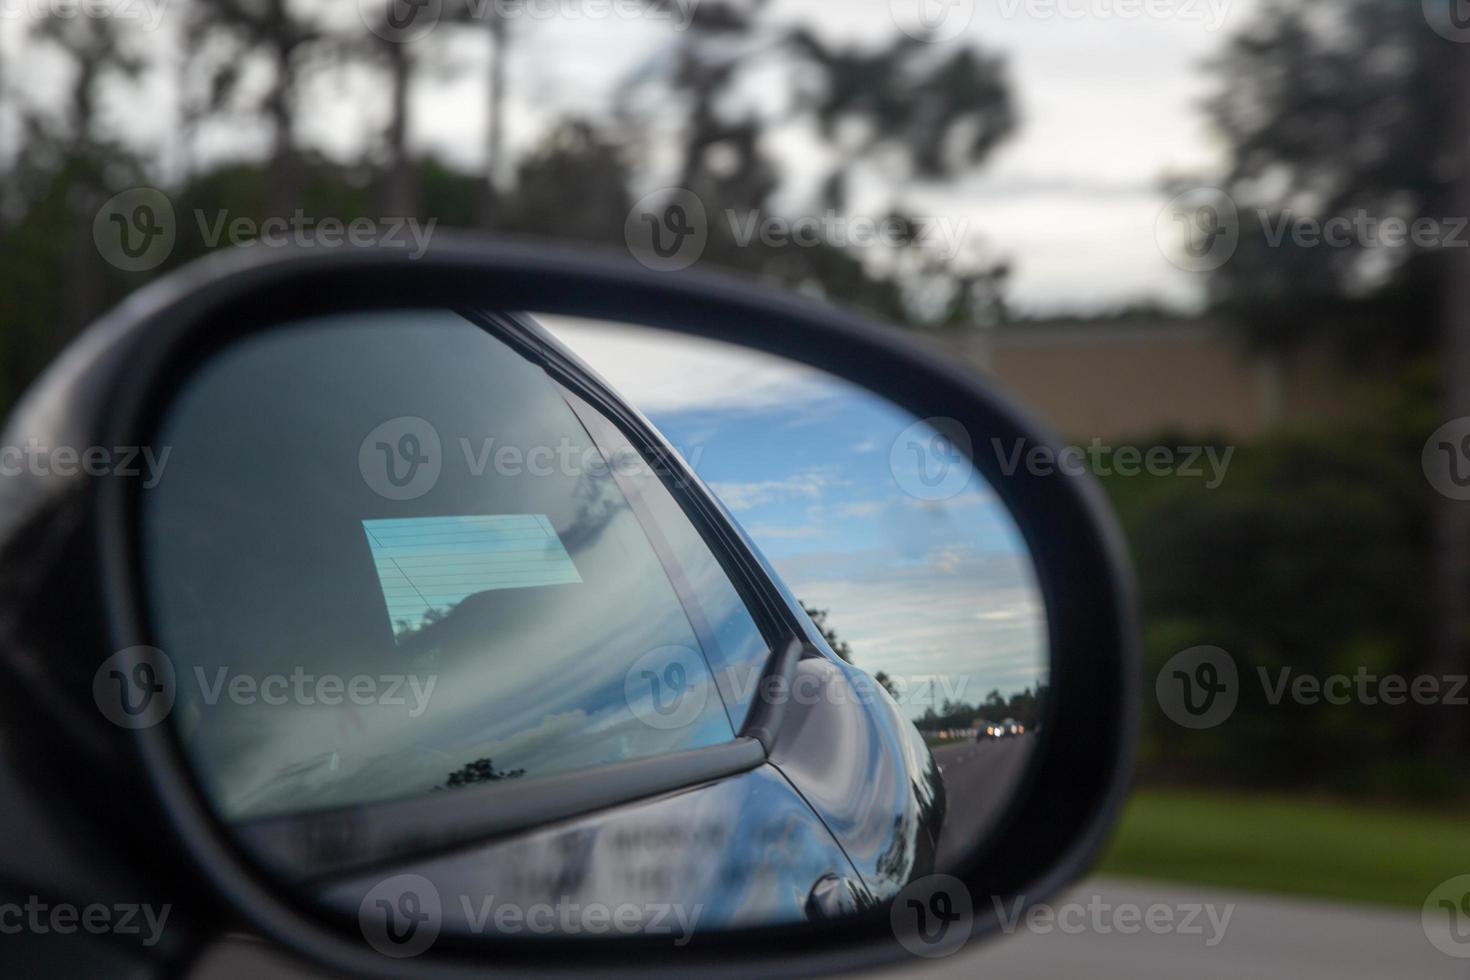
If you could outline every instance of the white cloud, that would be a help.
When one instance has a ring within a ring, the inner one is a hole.
[[[926,558],[926,563],[937,570],[947,574],[953,574],[959,570],[970,556],[970,549],[952,547],[933,550]]]
[[[711,484],[711,489],[730,511],[745,511],[766,504],[794,498],[820,500],[827,489],[834,484],[830,475],[820,470],[808,470],[783,479],[741,483],[727,482]]]
[[[759,540],[764,538],[775,539],[808,539],[824,537],[827,533],[823,528],[811,525],[788,527],[765,524],[757,524],[747,528],[748,532],[754,539]]]

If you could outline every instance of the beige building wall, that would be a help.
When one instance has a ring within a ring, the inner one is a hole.
[[[945,342],[994,375],[1049,421],[1058,434],[1077,440],[1142,438],[1169,429],[1248,441],[1275,427],[1318,428],[1349,421],[1359,401],[1353,394],[1354,383],[1335,368],[1326,352],[1305,354],[1284,363],[1242,353],[1227,332],[1209,321],[1185,320],[1031,322],[954,336]]]

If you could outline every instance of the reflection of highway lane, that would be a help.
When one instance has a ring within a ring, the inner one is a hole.
[[[986,835],[1011,799],[1024,772],[1034,744],[1033,735],[1027,734],[1018,737],[954,743],[933,747],[932,752],[941,769],[947,798],[946,818],[942,827],[936,866],[941,871],[953,868],[968,848]]]

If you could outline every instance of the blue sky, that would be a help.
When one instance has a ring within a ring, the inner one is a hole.
[[[975,704],[994,688],[1010,694],[1045,678],[1047,663],[1042,606],[1026,549],[1012,520],[982,477],[966,465],[970,480],[946,501],[925,501],[905,491],[918,461],[908,462],[900,438],[917,419],[878,396],[817,371],[731,346],[665,334],[542,317],[546,324],[649,417],[712,488],[804,603],[830,611],[830,624],[851,644],[856,664],[872,672],[883,670],[914,691],[935,680],[936,701],[948,696]],[[917,695],[905,703],[910,716],[921,716],[929,702]]]

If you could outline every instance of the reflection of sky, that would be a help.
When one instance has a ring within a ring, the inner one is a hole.
[[[901,489],[918,485],[920,458],[893,447],[915,418],[892,404],[825,374],[728,346],[639,331],[595,332],[596,326],[542,317],[557,334],[644,412],[709,484],[803,602],[830,612],[829,624],[851,645],[855,663],[871,672],[882,670],[914,687],[935,681],[935,701],[949,697],[977,704],[993,688],[1009,695],[1045,677],[1047,663],[1041,604],[1019,532],[978,471],[951,499],[923,501]],[[919,716],[930,701],[915,698],[908,713]]]

